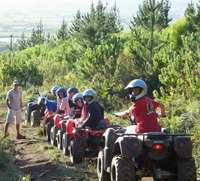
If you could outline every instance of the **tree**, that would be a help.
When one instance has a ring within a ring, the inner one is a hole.
[[[36,31],[34,28],[32,31],[31,37],[29,41],[28,42],[29,46],[33,47],[35,45],[40,45],[45,43],[45,32],[44,32],[42,20],[41,19],[37,26],[37,27]]]
[[[56,34],[58,39],[62,40],[63,41],[67,40],[69,38],[68,34],[67,23],[66,24],[65,19],[63,19],[62,24],[59,30],[58,30]]]
[[[168,17],[169,11],[171,7],[169,0],[162,0],[161,2],[157,2],[156,4],[155,0],[144,0],[143,4],[139,6],[139,9],[136,16],[133,17],[133,19],[132,24],[135,26],[142,26],[151,29],[153,22],[153,25],[158,26],[158,24],[161,28],[165,28],[169,26],[169,23],[172,19]]]
[[[94,48],[95,45],[100,45],[102,40],[105,40],[114,33],[119,33],[122,29],[122,27],[119,20],[119,12],[115,5],[109,12],[107,9],[107,3],[104,7],[103,2],[99,0],[99,1],[96,7],[95,8],[93,2],[90,8],[90,12],[85,14],[81,14],[80,10],[77,13],[72,24],[69,29],[69,31],[70,35],[76,38],[81,45],[85,48],[89,47],[90,48]]]
[[[25,33],[23,32],[20,39],[17,40],[16,45],[17,47],[20,51],[25,49],[28,48],[27,38],[25,37]]]
[[[164,41],[161,38],[161,31],[156,31],[158,27],[156,26],[160,23],[164,23],[159,21],[161,19],[161,12],[167,7],[163,7],[163,2],[155,2],[155,0],[145,0],[142,6],[139,6],[139,10],[136,15],[131,22],[132,26],[130,26],[130,27],[132,34],[132,41],[130,44],[130,51],[133,56],[135,66],[139,77],[143,79],[147,82],[151,82],[150,86],[149,84],[150,89],[153,89],[157,87],[158,81],[158,77],[159,71],[154,72],[154,63],[157,67],[157,65],[154,61],[154,57],[155,53],[159,51],[167,42],[169,34]],[[164,14],[162,17],[165,17],[165,20],[167,20],[167,16],[166,18]]]
[[[191,31],[194,32],[195,32],[199,30],[200,28],[200,6],[198,3],[197,6],[197,11],[195,8],[193,3],[191,3],[193,2],[189,3],[187,8],[185,12],[185,16],[187,20],[190,24],[191,28],[192,26]]]

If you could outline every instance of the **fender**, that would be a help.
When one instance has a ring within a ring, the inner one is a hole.
[[[116,150],[120,150],[120,154],[124,155],[124,156],[137,158],[141,155],[142,151],[142,141],[139,139],[135,137],[119,137],[116,141],[114,147],[114,152],[119,152]]]
[[[174,149],[177,154],[179,158],[191,158],[192,156],[192,142],[190,138],[191,137],[177,136],[174,141]]]
[[[116,133],[115,129],[111,128],[108,128],[104,134],[103,133],[102,139],[105,145],[104,150],[104,169],[108,171],[109,173],[109,169],[111,164],[111,155],[113,148],[114,142],[115,144],[116,137]]]

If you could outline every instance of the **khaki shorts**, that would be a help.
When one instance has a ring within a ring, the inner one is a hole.
[[[13,124],[15,119],[16,123],[16,124],[20,124],[21,122],[21,110],[17,111],[16,111],[9,109],[7,115],[6,119],[6,123],[12,124],[12,122]]]

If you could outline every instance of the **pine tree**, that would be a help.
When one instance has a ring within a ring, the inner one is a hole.
[[[20,39],[17,40],[16,45],[17,47],[20,51],[25,49],[28,48],[27,38],[25,37],[25,33],[23,32]]]
[[[119,33],[122,29],[122,27],[119,20],[119,12],[116,7],[116,4],[109,12],[107,9],[107,4],[104,6],[101,0],[99,0],[99,1],[96,8],[92,2],[90,9],[90,12],[83,14],[82,15],[80,11],[78,11],[72,22],[72,24],[69,29],[69,34],[77,39],[80,45],[81,45],[85,48],[89,47],[93,49],[95,45],[100,45],[100,44],[102,40],[106,40],[108,37],[114,33]]]
[[[132,52],[137,58],[138,63],[140,64],[143,62],[145,67],[148,63],[152,68],[153,62],[153,57],[155,52],[165,45],[166,41],[161,41],[156,34],[155,30],[157,30],[158,21],[160,17],[159,13],[162,8],[163,4],[162,2],[157,2],[156,4],[155,0],[148,0],[144,1],[143,6],[140,6],[136,17],[133,17],[134,21],[131,21],[132,25],[130,28],[132,32],[134,38],[139,44],[140,51],[135,51],[133,46],[132,48]],[[147,36],[146,38],[144,34],[146,32]],[[146,55],[143,53],[146,52]],[[138,53],[141,52],[140,54]]]
[[[154,24],[157,25],[161,26],[162,28],[166,28],[169,24],[169,23],[172,19],[168,17],[168,14],[171,7],[169,0],[162,0],[161,2],[157,2],[154,0],[144,0],[143,4],[139,6],[139,9],[137,13],[133,18],[132,24],[135,26],[135,25],[140,26],[142,25],[143,27],[148,28],[150,27],[152,22],[150,21],[154,16]]]
[[[192,30],[190,31],[194,32],[198,31],[200,28],[200,4],[197,4],[197,11],[195,8],[193,3],[191,3],[193,2],[189,3],[187,8],[185,12],[185,16],[187,20],[190,24],[192,28]]]
[[[34,28],[32,31],[31,37],[28,43],[29,43],[29,47],[30,45],[31,47],[35,45],[37,45],[44,44],[45,42],[45,32],[44,32],[42,20],[41,19],[37,26],[37,27],[36,31]]]
[[[143,4],[139,6],[139,10],[136,15],[131,22],[132,26],[130,26],[132,33],[133,42],[130,45],[130,52],[132,53],[133,57],[134,64],[137,70],[137,76],[142,78],[143,79],[147,82],[151,82],[149,86],[151,91],[157,87],[157,86],[159,71],[154,72],[154,70],[158,70],[159,69],[158,67],[155,69],[154,66],[157,66],[158,62],[154,62],[154,57],[155,53],[159,51],[167,42],[169,35],[167,36],[166,40],[161,40],[160,35],[162,33],[160,29],[157,32],[158,28],[159,20],[161,16],[160,15],[162,9],[166,9],[163,6],[163,2],[157,2],[154,0],[145,0]]]
[[[62,40],[63,41],[67,40],[69,38],[68,34],[67,23],[66,24],[65,19],[63,19],[62,24],[59,30],[58,30],[56,34],[58,39]]]

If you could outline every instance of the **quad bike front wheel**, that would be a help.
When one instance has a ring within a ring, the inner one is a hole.
[[[25,123],[27,123],[25,124],[30,123],[30,117],[32,116],[28,115],[28,110],[25,110],[24,117]]]
[[[46,129],[46,137],[48,142],[50,143],[50,139],[51,127],[53,127],[49,124],[47,124],[45,125]]]
[[[135,179],[135,168],[133,162],[131,158],[120,155],[117,155],[113,157],[111,165],[111,181],[134,181]]]
[[[98,180],[101,181],[110,181],[110,175],[109,173],[105,171],[104,166],[104,154],[103,150],[101,150],[98,155],[97,166],[97,170]]]
[[[46,136],[47,134],[47,124],[46,120],[43,120],[43,135]]]
[[[72,163],[79,163],[83,161],[84,157],[84,146],[81,144],[79,144],[74,140],[71,141],[70,150],[70,159]]]
[[[178,174],[177,172],[178,179],[176,180],[181,181],[185,180],[190,181],[195,181],[197,180],[196,173],[196,168],[195,163],[193,158],[189,158],[191,159],[183,159],[178,161]]]
[[[31,121],[31,126],[33,127],[40,126],[40,118],[41,120],[40,112],[38,110],[34,110],[31,114],[30,123]]]
[[[63,134],[64,133],[60,130],[58,130],[57,135],[57,146],[59,150],[62,150],[63,148],[62,140]]]
[[[67,135],[68,134],[64,133],[62,139],[63,155],[64,154],[65,155],[69,155],[69,151],[68,146],[70,145],[67,145]]]

